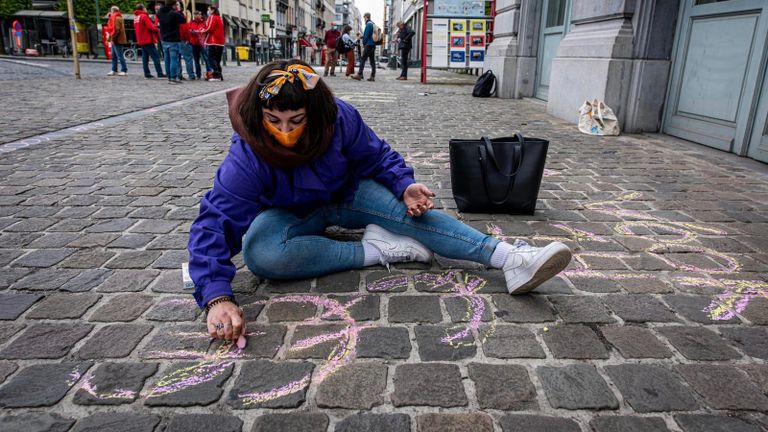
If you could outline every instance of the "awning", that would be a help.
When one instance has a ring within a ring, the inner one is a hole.
[[[66,18],[67,13],[63,11],[57,11],[35,10],[22,10],[15,13],[14,16],[27,17],[53,18]]]
[[[247,25],[245,25],[239,17],[232,17],[232,19],[238,27],[244,29],[248,29]]]
[[[239,27],[232,19],[232,18],[227,15],[222,15],[223,18],[226,23],[231,27],[235,27],[235,28]]]

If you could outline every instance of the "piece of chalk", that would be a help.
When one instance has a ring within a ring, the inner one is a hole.
[[[237,344],[238,348],[243,349],[246,347],[246,343],[247,343],[245,336],[241,335],[240,335],[237,341]]]
[[[194,283],[190,275],[189,271],[189,267],[188,263],[183,263],[182,266],[182,271],[183,289],[193,289],[195,288]]]

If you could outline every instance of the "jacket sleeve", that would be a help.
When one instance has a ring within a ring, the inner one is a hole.
[[[371,178],[387,187],[397,198],[401,198],[403,193],[407,187],[415,182],[413,169],[406,164],[402,156],[391,148],[386,142],[382,140],[369,128],[355,108],[342,102],[339,102],[339,115],[343,116],[341,125],[342,131],[342,148],[347,157],[356,168],[356,172],[362,177]]]
[[[232,257],[241,251],[243,236],[261,209],[258,200],[262,193],[262,184],[256,171],[251,163],[231,150],[217,171],[212,189],[206,193],[201,202],[199,215],[191,226],[188,248],[189,254],[189,271],[195,285],[194,297],[199,307],[203,308],[207,302],[216,297],[224,295],[234,295],[230,284],[236,273],[236,267],[231,261]],[[233,146],[246,145],[239,139],[233,139]]]
[[[364,30],[363,37],[363,41],[364,43],[368,41],[368,40],[372,40],[373,26],[371,22],[369,21],[366,25]]]

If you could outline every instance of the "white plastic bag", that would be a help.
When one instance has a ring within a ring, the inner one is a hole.
[[[612,109],[606,105],[602,100],[595,99],[591,102],[586,100],[580,109],[578,125],[579,130],[583,133],[592,135],[611,136],[615,136],[620,134],[620,130],[618,121]]]

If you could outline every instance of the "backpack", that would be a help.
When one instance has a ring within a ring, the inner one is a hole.
[[[373,26],[372,39],[376,45],[378,45],[382,44],[383,40],[382,30],[372,21],[371,22]]]
[[[472,94],[475,97],[490,97],[494,95],[496,91],[496,78],[492,71],[488,70],[481,75],[477,80],[474,86]]]
[[[336,50],[341,56],[341,54],[345,54],[350,48],[347,44],[343,39],[344,38],[340,37],[337,39],[336,46]]]

